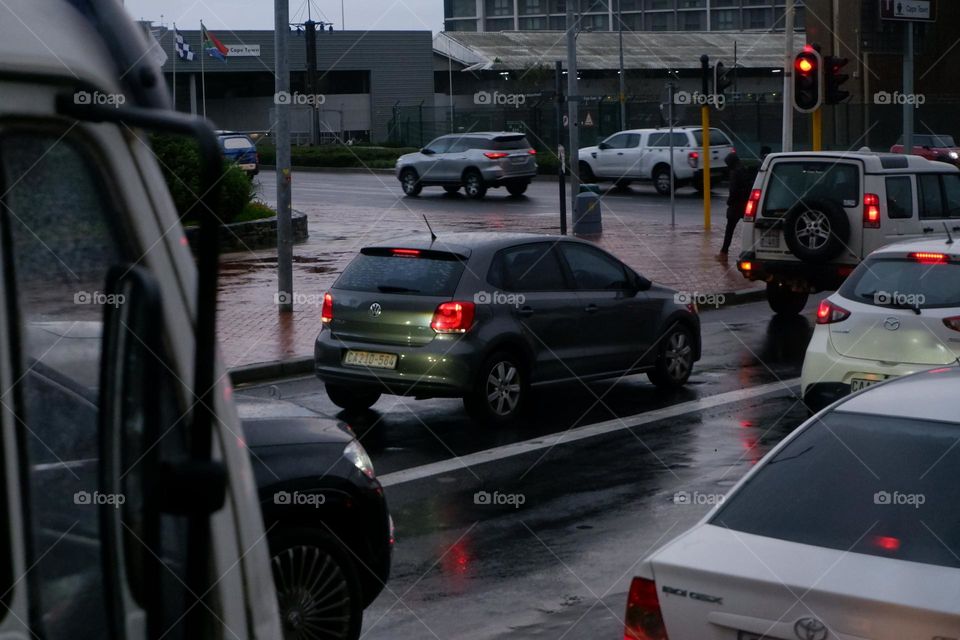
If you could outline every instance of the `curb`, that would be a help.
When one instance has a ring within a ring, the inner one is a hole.
[[[237,367],[229,370],[231,381],[234,386],[244,385],[309,373],[313,372],[313,356],[299,356],[290,359],[270,361]],[[766,294],[765,289],[748,289],[720,294],[726,296],[727,302],[722,306],[727,307],[751,303],[765,300]],[[700,311],[701,314],[720,309],[705,308]]]
[[[368,174],[373,173],[394,175],[395,169],[385,168],[344,167],[328,167],[292,165],[290,170],[303,172],[322,173],[345,173]],[[261,170],[265,170],[273,172],[277,169],[274,165],[260,165]]]

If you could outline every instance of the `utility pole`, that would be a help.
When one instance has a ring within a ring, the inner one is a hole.
[[[565,178],[566,166],[566,155],[563,149],[563,106],[564,102],[562,74],[562,61],[557,60],[555,66],[555,89],[557,140],[558,154],[559,161],[558,174],[560,219],[560,235],[567,235],[566,190]]]
[[[276,96],[284,95],[288,98],[283,100],[274,98],[275,103],[277,219],[277,268],[278,290],[277,301],[280,311],[289,313],[293,311],[292,242],[291,163],[289,106],[290,82],[288,48],[289,22],[289,0],[275,0],[275,88]]]
[[[306,91],[309,96],[314,96],[318,95],[317,78],[317,25],[309,14],[309,7],[310,3],[308,0],[308,20],[304,23],[306,64]],[[309,101],[311,116],[311,125],[312,131],[311,144],[320,145],[320,129],[319,106],[314,98]]]
[[[710,95],[709,79],[710,71],[709,56],[703,54],[700,59],[702,72],[702,94],[704,101],[701,107],[702,128],[703,184],[704,228],[709,231],[711,227],[711,167],[710,134],[710,106],[706,98]]]
[[[620,114],[620,130],[627,129],[625,98],[625,79],[624,58],[623,35],[622,4],[622,0],[617,0],[617,15],[619,39],[619,92]]]
[[[574,10],[574,3],[579,4],[579,0],[567,0],[566,5],[568,90],[567,94],[568,108],[569,143],[567,153],[570,173],[571,211],[576,211],[576,198],[579,191],[579,116],[578,111],[579,99],[577,61],[576,55],[578,20]]]
[[[793,150],[793,62],[795,53],[793,49],[793,40],[795,5],[795,0],[787,0],[785,11],[785,27],[784,31],[785,41],[785,52],[783,72],[783,112],[782,151],[788,152]]]
[[[905,49],[903,57],[903,93],[911,97],[914,93],[914,22],[904,22],[905,35],[904,42]],[[902,107],[903,121],[903,145],[904,153],[908,155],[913,154],[914,142],[914,117],[915,105],[909,100],[905,100]]]

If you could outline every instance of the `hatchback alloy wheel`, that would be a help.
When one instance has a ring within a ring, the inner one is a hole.
[[[677,325],[661,340],[660,352],[654,369],[648,373],[649,379],[656,385],[664,388],[673,389],[683,386],[689,378],[692,372],[694,360],[694,341],[690,330],[683,326]]]
[[[464,397],[464,405],[470,415],[479,421],[497,424],[508,423],[517,417],[526,403],[526,394],[528,389],[525,383],[525,374],[520,362],[510,354],[503,352],[492,354],[477,372],[478,377],[473,391]]]
[[[519,404],[521,389],[518,370],[511,362],[499,362],[494,367],[487,379],[487,400],[493,412],[500,416],[507,416],[514,412]]]

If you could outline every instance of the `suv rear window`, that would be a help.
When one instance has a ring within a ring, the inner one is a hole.
[[[856,268],[839,290],[840,295],[848,299],[877,306],[902,307],[922,309],[960,307],[960,263],[926,264],[910,259],[870,258]]]
[[[515,136],[501,136],[494,138],[486,148],[503,151],[527,149],[532,148],[524,135],[517,135]]]
[[[711,146],[730,146],[731,144],[730,140],[722,131],[715,129],[710,129],[710,142]],[[692,132],[695,142],[695,146],[699,147],[703,147],[703,139],[702,130],[697,130]]]
[[[815,161],[804,161],[802,162],[778,162],[774,164],[767,185],[767,191],[764,201],[764,215],[782,215],[802,199],[818,199],[831,201],[840,206],[855,206],[860,202],[859,169],[856,164]]]
[[[717,512],[710,524],[752,534],[839,550],[936,565],[960,568],[960,558],[950,550],[960,547],[960,522],[954,509],[960,501],[960,484],[956,480],[956,470],[960,464],[960,426],[954,424],[840,412],[833,412],[811,426],[778,453]]]
[[[449,297],[453,295],[466,265],[459,256],[439,252],[393,255],[392,250],[366,249],[350,263],[335,283],[334,288],[342,290]]]
[[[253,143],[249,138],[235,136],[233,137],[227,137],[222,139],[223,146],[225,150],[244,149],[249,149],[254,147]]]

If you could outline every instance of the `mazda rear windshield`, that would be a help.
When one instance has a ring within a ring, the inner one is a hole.
[[[767,184],[763,211],[764,215],[782,215],[799,202],[804,201],[813,206],[817,201],[828,202],[836,207],[856,207],[859,201],[859,168],[856,164],[818,161],[781,161],[774,164]]]
[[[960,500],[960,485],[955,476],[960,464],[960,425],[915,419],[837,412],[824,416],[784,447],[729,499],[711,519],[711,524],[745,533],[838,550],[956,568],[960,568],[960,521],[956,510]]]
[[[366,249],[353,260],[334,284],[334,288],[352,291],[450,297],[455,291],[465,267],[463,257],[451,253],[429,252],[412,249]]]
[[[899,308],[924,309],[960,307],[960,262],[923,262],[908,258],[876,258],[869,259],[859,266],[848,278],[839,291],[840,295],[848,299],[877,306]]]

